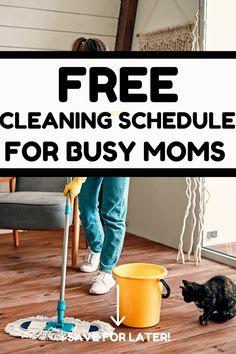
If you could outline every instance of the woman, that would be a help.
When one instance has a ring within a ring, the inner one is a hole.
[[[73,44],[72,47],[72,51],[88,51],[93,52],[104,51],[108,51],[108,47],[106,46],[104,42],[99,39],[95,38],[90,38],[86,39],[85,37],[81,37],[77,39],[76,39]]]
[[[82,177],[77,177],[65,188],[65,193],[70,192],[71,198],[80,193],[79,200],[80,218],[85,231],[86,237],[89,247],[88,253],[80,267],[81,272],[94,272],[99,269],[97,276],[93,278],[90,293],[95,294],[105,294],[116,284],[112,276],[112,271],[119,259],[123,244],[125,233],[125,222],[127,210],[129,183],[129,177],[87,177],[86,182]],[[108,50],[106,46],[101,40],[93,38],[86,39],[85,37],[76,39],[71,50],[76,51],[104,51]],[[99,199],[100,191],[102,191],[102,198],[101,207],[99,211]]]

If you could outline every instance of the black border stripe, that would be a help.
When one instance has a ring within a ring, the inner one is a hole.
[[[236,177],[236,168],[208,169],[204,168],[204,169],[191,168],[187,169],[182,168],[164,169],[135,168],[131,169],[127,168],[113,168],[109,169],[101,168],[102,169],[94,168],[88,168],[90,169],[80,168],[82,169],[76,168],[71,169],[69,168],[41,168],[43,169],[35,168],[29,168],[1,169],[0,167],[0,172],[1,176],[36,176],[40,175],[45,176],[69,176],[67,175],[76,176],[102,176],[119,176],[142,177],[187,177],[185,176],[194,177]]]
[[[107,59],[111,58],[118,59],[147,59],[145,58],[156,59],[236,59],[236,51],[226,51],[222,52],[218,51],[204,52],[144,52],[139,51],[125,52],[115,52],[111,51],[103,52],[83,52],[61,51],[46,52],[42,51],[34,51],[30,52],[26,51],[0,51],[0,59],[65,59],[86,58]]]

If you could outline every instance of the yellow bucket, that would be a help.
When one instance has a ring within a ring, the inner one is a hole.
[[[126,316],[122,323],[127,326],[137,328],[143,328],[155,326],[159,323],[160,319],[161,299],[169,297],[170,293],[170,288],[163,278],[167,275],[167,270],[163,267],[153,264],[135,263],[118,266],[113,270],[113,273],[119,286],[119,313],[120,319]],[[163,284],[166,289],[166,293],[162,295]]]

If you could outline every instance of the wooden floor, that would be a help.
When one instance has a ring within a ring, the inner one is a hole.
[[[169,272],[167,280],[172,289],[172,296],[162,302],[161,321],[156,327],[144,330],[132,329],[121,326],[116,331],[130,333],[134,336],[140,332],[170,332],[170,343],[147,342],[84,342],[64,343],[45,342],[14,338],[4,333],[3,329],[6,324],[17,319],[40,314],[48,316],[54,315],[57,304],[60,275],[60,270],[62,234],[53,232],[25,233],[21,235],[21,246],[17,249],[13,247],[10,235],[0,235],[0,354],[11,353],[65,353],[70,354],[83,353],[143,353],[147,354],[156,353],[172,353],[176,354],[195,353],[209,354],[214,353],[236,353],[236,318],[224,324],[217,324],[212,322],[207,326],[203,327],[198,324],[199,310],[192,304],[184,304],[179,287],[182,279],[204,282],[213,275],[224,274],[229,276],[236,282],[236,269],[206,260],[196,267],[193,263],[189,263],[184,266],[176,263],[176,251],[149,241],[131,235],[127,235],[120,263],[137,262],[145,262],[161,264],[167,268]],[[110,316],[115,314],[116,302],[115,289],[103,296],[94,296],[88,295],[89,281],[93,275],[88,275],[69,269],[68,271],[66,296],[68,308],[67,315],[86,320],[98,319],[111,323]],[[81,258],[85,253],[85,249],[80,250]]]

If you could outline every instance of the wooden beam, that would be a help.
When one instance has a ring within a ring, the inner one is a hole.
[[[119,18],[117,34],[115,49],[115,51],[130,51],[132,46],[133,35],[136,16],[138,1],[139,0],[121,0],[121,4]]]

